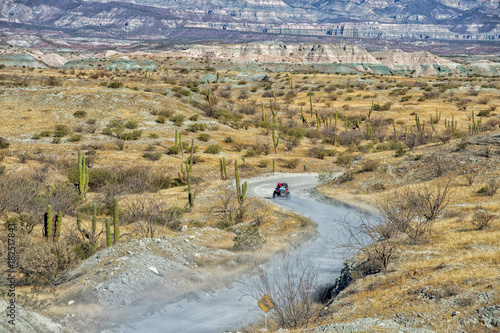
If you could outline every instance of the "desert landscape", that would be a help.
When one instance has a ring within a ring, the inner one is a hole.
[[[426,52],[384,51],[370,52],[350,44],[269,44],[195,45],[158,52],[45,52],[14,46],[4,46],[0,55],[0,213],[6,232],[2,233],[2,272],[9,272],[9,239],[15,240],[16,280],[15,290],[16,326],[3,319],[1,328],[15,332],[119,332],[132,313],[146,317],[168,303],[185,300],[200,290],[218,290],[282,251],[315,237],[315,221],[274,204],[272,199],[246,194],[256,178],[292,174],[318,178],[318,192],[353,209],[355,218],[334,220],[343,230],[334,245],[348,254],[341,275],[331,279],[327,298],[308,302],[303,313],[270,312],[269,329],[307,332],[370,331],[472,332],[497,331],[500,324],[500,227],[499,223],[500,97],[499,64],[489,55],[468,61],[442,57]],[[260,321],[236,330],[253,332],[263,327]],[[2,303],[7,307],[11,298],[8,289],[2,289]],[[362,215],[363,211],[377,215],[373,221]]]

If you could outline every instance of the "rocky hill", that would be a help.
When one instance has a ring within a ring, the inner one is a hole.
[[[118,39],[130,44],[134,40],[175,40],[188,41],[204,39],[220,39],[228,41],[273,40],[283,37],[305,41],[316,38],[339,39],[351,38],[356,40],[375,39],[379,43],[389,39],[437,40],[479,42],[490,42],[500,39],[500,10],[498,1],[490,0],[478,1],[428,0],[369,0],[365,1],[343,0],[260,0],[231,1],[227,0],[214,1],[184,0],[128,0],[117,2],[105,0],[82,1],[78,0],[67,1],[55,0],[18,1],[2,0],[0,4],[0,31],[7,37],[10,44],[27,43],[37,47],[45,45],[75,47],[80,43],[97,48],[97,39]],[[18,35],[40,36],[40,40],[28,40]]]
[[[370,52],[354,45],[340,44],[313,44],[307,43],[295,44],[273,43],[248,43],[244,44],[192,45],[173,46],[164,52],[118,52],[114,51],[94,52],[43,52],[37,49],[17,47],[0,47],[0,65],[39,68],[90,69],[99,67],[110,70],[139,70],[152,71],[162,66],[161,63],[170,58],[176,58],[183,67],[187,61],[195,66],[208,59],[212,60],[212,66],[217,70],[234,70],[244,66],[246,71],[257,73],[269,72],[314,71],[333,73],[432,76],[456,75],[461,76],[475,75],[494,76],[500,72],[500,63],[485,59],[474,59],[466,63],[458,62],[424,51],[408,52],[397,49]]]

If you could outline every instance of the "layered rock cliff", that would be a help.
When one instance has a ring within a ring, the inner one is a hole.
[[[157,40],[174,37],[189,40],[200,38],[200,29],[211,30],[214,37],[232,38],[226,33],[219,36],[217,32],[238,32],[257,35],[262,39],[275,39],[276,35],[366,39],[396,39],[494,41],[500,39],[500,9],[498,0],[463,1],[453,0],[265,0],[242,0],[238,1],[224,0],[211,1],[191,0],[125,0],[121,1],[99,0],[43,0],[27,1],[0,0],[0,32],[9,35],[22,33],[30,35],[50,36],[56,35],[58,39],[71,37],[137,39]]]

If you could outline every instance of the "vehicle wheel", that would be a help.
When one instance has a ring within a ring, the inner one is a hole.
[[[276,193],[273,193],[273,199],[275,199],[276,195]]]

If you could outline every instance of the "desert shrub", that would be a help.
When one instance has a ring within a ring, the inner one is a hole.
[[[309,153],[314,157],[319,159],[323,159],[328,156],[334,156],[337,152],[336,150],[332,149],[327,149],[323,146],[317,146],[309,149]]]
[[[210,154],[217,154],[221,152],[222,150],[221,146],[217,144],[212,144],[207,147],[204,152]]]
[[[353,156],[349,155],[339,155],[336,160],[336,164],[341,165],[339,166],[349,167],[352,165],[353,161]]]
[[[183,115],[174,115],[170,117],[170,121],[172,121],[175,125],[181,127],[185,119],[185,116]]]
[[[251,104],[244,104],[239,107],[238,112],[242,114],[248,115],[252,115],[256,113],[257,111],[257,109],[255,105]]]
[[[162,154],[158,152],[154,152],[148,151],[143,153],[143,157],[152,161],[156,161],[161,159]]]
[[[81,140],[83,137],[83,135],[79,134],[73,134],[68,138],[68,142],[77,142],[81,141]]]
[[[478,193],[481,194],[489,196],[494,196],[500,187],[500,182],[495,177],[491,177],[488,182],[485,186],[478,190]]]
[[[155,116],[163,116],[167,118],[170,118],[174,113],[174,111],[170,110],[161,110],[153,109],[150,113]]]
[[[216,227],[219,229],[224,230],[229,228],[235,225],[235,221],[231,220],[230,220],[225,219],[221,220],[216,223]]]
[[[0,149],[5,149],[9,147],[10,145],[10,144],[7,139],[6,139],[2,137],[0,137]]]
[[[246,151],[244,156],[247,157],[254,157],[259,155],[255,150],[251,149]]]
[[[406,148],[405,150],[404,146],[399,146],[395,151],[395,157],[399,157],[403,156],[406,152]]]
[[[487,228],[490,224],[496,217],[495,215],[488,212],[481,207],[479,206],[480,207],[476,207],[476,211],[473,215],[472,220],[472,224],[477,227],[478,230],[482,230]]]
[[[181,148],[179,146],[175,145],[168,148],[168,154],[171,155],[176,155],[181,153]]]
[[[74,117],[79,118],[84,118],[87,114],[87,112],[82,110],[78,111],[77,110],[74,114],[73,113]]]
[[[345,146],[358,146],[364,138],[364,134],[357,130],[352,130],[345,132],[341,132],[338,138],[341,144]]]
[[[234,139],[232,137],[228,136],[224,138],[223,142],[228,143],[233,143],[234,141]]]
[[[305,129],[298,127],[292,127],[294,128],[286,129],[284,132],[284,133],[300,140],[308,135],[307,129],[306,131]]]
[[[281,138],[285,146],[288,151],[292,151],[295,148],[299,146],[301,141],[299,138],[292,136],[284,135],[286,136],[282,136]]]
[[[211,136],[209,136],[211,135],[207,133],[203,133],[198,136],[198,139],[203,142],[208,142]]]
[[[108,88],[116,89],[121,88],[124,86],[123,83],[119,82],[111,82],[108,86]]]
[[[42,132],[35,134],[32,138],[32,139],[37,140],[41,138],[51,137],[52,136],[52,132],[48,131],[42,131]],[[0,140],[1,142],[1,138]]]
[[[134,121],[129,121],[131,120],[124,122],[124,127],[130,129],[136,129],[138,127],[138,123]]]
[[[307,326],[312,321],[315,314],[315,298],[318,273],[318,268],[308,260],[298,256],[299,255],[292,256],[288,253],[281,254],[281,261],[274,270],[270,272],[262,267],[259,268],[258,273],[259,279],[253,289],[252,294],[257,300],[264,295],[269,295],[276,305],[270,313],[271,318],[278,326],[286,330],[295,329]]]
[[[299,164],[301,160],[299,159],[289,159],[291,160],[286,160],[284,163],[284,167],[291,169],[296,169]]]
[[[57,242],[40,242],[34,241],[26,237],[21,240],[17,247],[20,251],[19,255],[20,261],[18,278],[16,281],[19,286],[29,285],[40,286],[50,285],[65,272],[76,264],[76,259],[75,254],[72,250],[71,245],[65,238]]]
[[[192,164],[198,164],[204,162],[204,160],[200,157],[202,156],[197,155],[193,155],[192,162]],[[192,175],[191,180],[194,185],[202,181],[202,179],[196,180],[196,177],[193,177]],[[188,164],[191,163],[191,156],[189,156],[186,161],[187,161]]]
[[[268,167],[269,163],[269,161],[265,160],[261,160],[260,162],[259,160],[258,167],[263,168],[264,168]]]
[[[236,235],[233,240],[234,243],[233,248],[234,251],[252,251],[257,250],[261,248],[264,242],[264,240],[259,231],[258,227],[249,227],[242,230],[236,230]]]
[[[56,125],[55,130],[53,135],[54,137],[58,137],[60,138],[65,136],[71,133],[71,131],[66,127],[68,126],[64,125],[60,124],[61,125]]]
[[[365,145],[358,145],[357,148],[359,151],[360,152],[364,154],[368,153],[373,149],[373,145],[372,144],[369,144]]]
[[[206,124],[202,123],[193,123],[195,124],[191,124],[187,127],[187,131],[188,130],[192,132],[195,132],[207,130],[205,129],[207,128]]]
[[[118,137],[119,139],[127,141],[133,140],[137,140],[141,137],[142,133],[142,131],[140,130],[135,130],[131,132],[124,132],[119,134]]]
[[[390,110],[392,104],[389,102],[388,102],[383,105],[377,104],[379,103],[374,103],[373,106],[373,110],[376,111],[385,111]]]
[[[354,180],[354,173],[350,170],[348,170],[336,178],[335,181],[340,184],[341,184]]]
[[[484,110],[480,111],[477,115],[480,117],[490,117],[490,112],[492,111],[488,110]]]
[[[428,185],[424,185],[409,187],[395,192],[391,197],[377,202],[377,207],[386,227],[387,238],[399,231],[406,234],[411,242],[418,242],[423,240],[425,236],[431,233],[431,229],[434,222],[444,211],[449,204],[451,200],[453,188],[451,180],[444,180],[436,183],[435,186]]]
[[[379,167],[380,163],[379,161],[375,160],[365,160],[361,165],[361,171],[366,172],[372,172],[376,170]]]

